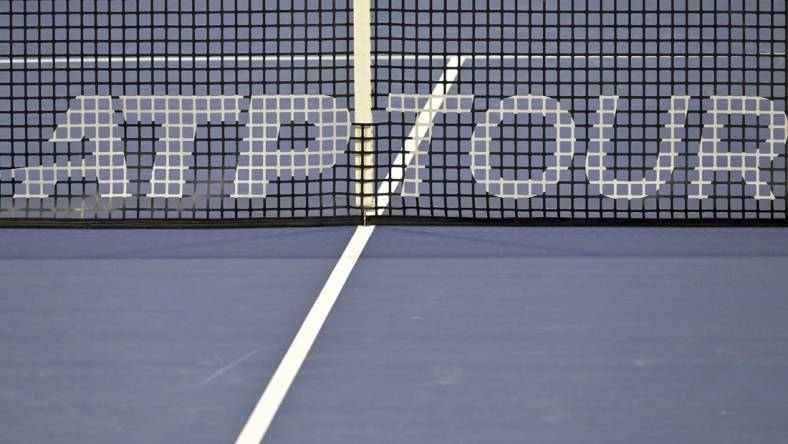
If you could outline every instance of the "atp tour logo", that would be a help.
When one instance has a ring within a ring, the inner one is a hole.
[[[126,123],[147,123],[159,125],[164,133],[154,159],[146,196],[156,198],[182,198],[188,177],[194,141],[198,127],[209,123],[238,122],[242,112],[247,112],[246,136],[240,143],[231,197],[253,199],[267,197],[269,183],[284,176],[307,177],[321,174],[335,166],[338,156],[347,152],[352,127],[349,110],[338,106],[335,98],[322,95],[267,95],[248,98],[248,108],[242,110],[243,96],[81,96],[74,98],[65,115],[65,122],[57,126],[49,142],[82,142],[90,154],[85,156],[72,156],[66,161],[43,165],[32,165],[11,170],[14,181],[14,198],[49,198],[56,183],[71,178],[95,179],[100,197],[123,198],[132,197],[118,112]],[[555,185],[570,166],[576,153],[576,127],[571,113],[553,98],[534,94],[506,97],[495,107],[483,113],[484,119],[475,125],[470,141],[469,168],[473,178],[488,194],[507,199],[528,199],[545,193],[548,186]],[[705,199],[716,172],[728,172],[750,186],[751,198],[769,200],[775,197],[761,170],[784,152],[788,131],[788,117],[768,98],[747,96],[711,96],[705,134],[712,134],[701,138],[693,174],[688,185],[688,198]],[[618,96],[600,96],[594,129],[585,154],[585,172],[588,183],[603,196],[614,199],[638,199],[656,195],[660,186],[668,182],[675,169],[679,145],[685,143],[679,135],[687,116],[689,96],[671,96],[666,129],[654,167],[638,180],[619,180],[605,166],[605,145],[613,142]],[[554,127],[554,152],[548,155],[545,168],[528,178],[505,178],[493,167],[492,155],[493,130],[507,118],[520,114],[539,115]],[[472,112],[473,95],[434,96],[411,94],[391,94],[388,98],[388,112],[416,112],[417,120],[402,150],[410,154],[398,192],[403,196],[419,196],[418,182],[428,161],[431,129],[436,114]],[[749,115],[768,120],[767,137],[747,152],[727,152],[718,134],[732,115]],[[281,150],[278,146],[279,127],[290,122],[313,125],[316,133],[304,150]]]

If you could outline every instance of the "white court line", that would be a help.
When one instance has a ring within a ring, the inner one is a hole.
[[[264,391],[236,441],[236,444],[258,444],[264,437],[275,415],[338,297],[340,292],[364,248],[374,229],[374,226],[358,226],[301,326],[294,339]]]
[[[358,226],[301,326],[294,339],[258,401],[237,439],[235,444],[258,444],[262,441],[282,402],[307,356],[350,274],[374,230],[375,226]],[[456,78],[458,69],[466,58],[457,56],[450,59],[446,69],[434,87],[433,95],[440,98],[427,100],[417,119],[431,119],[435,109],[440,109],[443,99],[451,84]],[[393,175],[401,178],[405,167],[411,162],[416,153],[415,148],[398,155],[395,162],[402,167],[392,168],[378,191],[388,193],[391,188],[396,189],[397,185],[389,186],[397,179],[389,179]],[[377,212],[380,216],[385,210],[385,206],[379,206]],[[416,133],[411,132],[411,137],[416,137]]]
[[[382,216],[389,204],[390,196],[402,183],[406,169],[416,155],[419,141],[424,139],[432,125],[432,120],[439,113],[435,110],[441,110],[448,91],[456,79],[462,66],[470,57],[466,56],[454,56],[449,59],[445,69],[435,86],[431,95],[417,116],[414,124],[404,144],[404,152],[397,153],[392,165],[377,191],[377,214]]]
[[[297,55],[287,56],[250,56],[238,55],[204,56],[84,56],[58,57],[32,57],[0,58],[0,64],[23,65],[58,65],[62,64],[85,65],[118,64],[126,64],[130,65],[160,63],[174,64],[187,63],[283,63],[336,61],[353,59],[345,54],[330,55],[302,56]]]
[[[21,65],[25,66],[46,65],[107,65],[118,64],[131,65],[164,63],[169,64],[224,63],[276,64],[306,62],[332,62],[353,60],[354,56],[346,54],[334,55],[251,56],[239,55],[193,56],[90,56],[48,57],[44,56],[0,58],[0,65]],[[740,57],[760,56],[767,57],[784,57],[785,53],[773,52],[719,55],[655,55],[620,54],[616,55],[594,54],[548,55],[533,54],[531,55],[499,54],[466,56],[476,61],[501,60],[653,60],[690,59],[730,59]],[[457,56],[447,55],[379,54],[371,56],[375,61],[412,60],[426,60],[445,61]]]

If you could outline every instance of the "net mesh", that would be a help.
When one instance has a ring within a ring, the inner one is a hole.
[[[283,220],[315,217],[340,218],[358,214],[351,206],[352,174],[348,161],[352,83],[352,10],[345,1],[236,1],[146,1],[17,1],[0,3],[0,165],[0,218],[154,220]]]
[[[378,140],[382,170],[402,170],[402,186],[385,198],[386,214],[402,217],[488,219],[686,219],[785,219],[786,212],[786,136],[785,1],[667,1],[443,2],[412,2],[392,0],[375,2],[376,107],[384,124]]]
[[[669,222],[786,223],[788,191],[785,42],[786,4],[780,0],[703,0],[561,0],[553,2],[515,2],[484,0],[379,0],[371,1],[373,122],[355,122],[353,88],[354,50],[352,1],[189,1],[185,2],[13,1],[0,3],[0,219],[7,222],[64,221],[287,223],[424,222],[605,223]],[[361,146],[375,149],[374,166],[359,151]]]

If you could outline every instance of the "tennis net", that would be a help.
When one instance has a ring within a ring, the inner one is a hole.
[[[786,3],[778,0],[557,0],[553,2],[512,2],[500,0],[235,0],[114,2],[114,1],[39,1],[0,2],[0,220],[5,224],[80,224],[84,223],[257,225],[356,223],[686,223],[785,224],[788,219],[788,165],[786,161]]]

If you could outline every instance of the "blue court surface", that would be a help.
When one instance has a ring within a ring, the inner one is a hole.
[[[779,443],[788,432],[788,230],[761,228],[376,227],[264,436],[267,443]],[[0,443],[32,443],[233,443],[240,433],[353,234],[355,227],[326,228],[195,230],[0,230]]]

